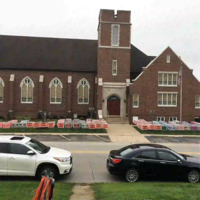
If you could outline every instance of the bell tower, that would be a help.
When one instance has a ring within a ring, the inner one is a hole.
[[[108,113],[108,106],[113,104],[107,101],[110,99],[114,99],[114,97],[120,99],[120,108],[119,112],[121,117],[126,116],[126,94],[127,86],[130,82],[130,66],[131,44],[130,38],[131,36],[131,11],[124,11],[118,10],[115,14],[115,10],[106,10],[102,9],[99,14],[98,35],[98,63],[97,67],[98,89],[98,93],[97,106],[99,114],[102,114],[104,118],[108,115],[111,115],[118,112],[109,111],[113,113]]]

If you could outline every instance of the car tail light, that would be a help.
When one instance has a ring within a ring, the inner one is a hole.
[[[115,164],[117,164],[121,162],[123,160],[121,159],[111,158],[112,162]]]

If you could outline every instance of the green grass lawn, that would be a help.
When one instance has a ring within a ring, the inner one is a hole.
[[[15,133],[13,132],[20,133],[106,133],[108,132],[104,129],[77,129],[69,128],[71,129],[63,128],[39,128],[41,129],[33,128],[12,128],[8,129],[0,129],[0,133]]]
[[[102,183],[98,184],[93,184],[93,187],[95,191],[95,196],[97,200],[199,200],[200,198],[200,184],[180,183],[166,183],[140,182],[138,183],[108,183],[104,184]]]
[[[134,128],[140,132],[142,134],[153,134],[157,135],[155,134],[170,135],[200,135],[200,131],[186,131],[188,130],[180,131],[176,130],[178,131],[167,131],[151,130],[142,130],[135,126]]]
[[[32,200],[35,194],[35,191],[39,185],[39,182],[32,182],[8,181],[2,181],[4,182],[0,182],[0,199],[3,200]],[[55,186],[53,199],[58,200],[68,200],[72,194],[72,189],[74,185],[75,184],[63,183],[56,183]]]

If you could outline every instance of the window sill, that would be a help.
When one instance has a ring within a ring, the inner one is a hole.
[[[90,103],[88,103],[77,103],[80,105],[86,105]]]
[[[160,87],[179,87],[176,85],[157,85]]]
[[[115,47],[119,47],[119,44],[115,45],[113,44],[110,46]]]
[[[50,102],[50,104],[62,104],[62,102]]]
[[[195,107],[195,109],[200,109],[200,107]]]
[[[21,102],[21,104],[33,104],[33,102]]]
[[[133,106],[133,108],[139,108],[139,106]]]
[[[158,107],[177,107],[177,105],[158,105]]]

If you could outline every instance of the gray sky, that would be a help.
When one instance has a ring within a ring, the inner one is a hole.
[[[0,35],[19,35],[30,36],[53,37],[91,39],[97,39],[97,30],[99,10],[102,8],[106,9],[131,10],[132,14],[132,33],[131,40],[134,45],[149,55],[158,55],[169,45],[184,61],[190,68],[194,69],[195,76],[200,80],[200,0],[134,0],[82,0],[0,0]]]

